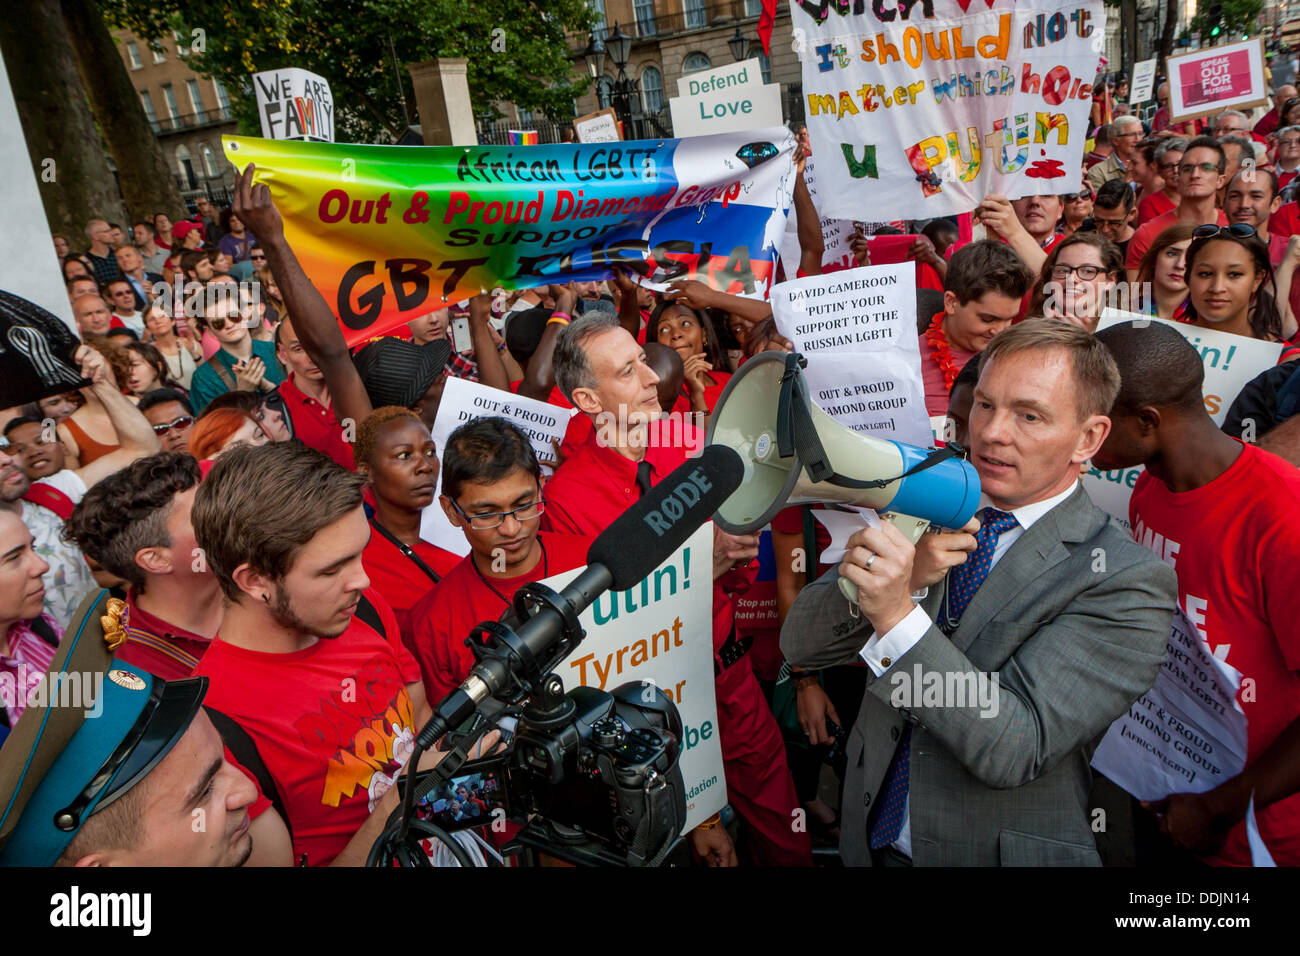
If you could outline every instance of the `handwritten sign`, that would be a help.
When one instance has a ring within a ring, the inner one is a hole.
[[[1156,678],[1155,685],[1111,725],[1094,754],[1092,766],[1139,800],[1156,800],[1177,792],[1205,792],[1241,772],[1245,764],[1247,744],[1247,718],[1236,698],[1241,674],[1216,657],[1180,609],[1174,615],[1166,660]]]
[[[801,63],[807,122],[815,155],[828,157],[819,170],[828,203],[822,214],[859,220],[922,219],[970,211],[989,192],[1015,196],[1076,191],[1088,125],[1092,88],[1105,35],[1105,14],[1102,0],[1084,0],[1063,4],[1058,0],[935,0],[924,3],[843,3],[830,0],[791,0],[791,22]]]
[[[794,280],[773,286],[771,301],[777,327],[809,361],[806,373],[811,399],[830,416],[853,430],[930,448],[930,424],[925,408],[915,321],[915,268],[911,262],[860,268]]]
[[[313,72],[296,68],[257,72],[252,77],[263,137],[270,139],[334,142],[334,104],[328,81]]]
[[[431,433],[440,454],[452,432],[466,422],[481,417],[498,416],[513,422],[528,437],[545,475],[551,474],[556,466],[556,455],[552,440],[562,440],[574,410],[560,408],[545,402],[517,395],[467,380],[448,376]],[[422,512],[420,537],[454,554],[467,555],[470,549],[462,531],[451,524],[439,504],[438,496],[442,493],[442,478],[440,469],[434,502]]]
[[[611,107],[574,119],[574,125],[577,142],[584,143],[618,142],[622,139],[615,112]]]

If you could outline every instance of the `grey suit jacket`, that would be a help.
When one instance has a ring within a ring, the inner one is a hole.
[[[871,677],[848,746],[840,849],[845,865],[870,865],[867,822],[906,720],[912,722],[908,804],[915,865],[1099,865],[1087,802],[1091,779],[1089,761],[1101,735],[1153,682],[1164,659],[1177,590],[1175,572],[1137,544],[1078,487],[1074,494],[1034,523],[1000,559],[972,599],[951,638],[935,625],[880,677]],[[781,634],[781,648],[792,663],[811,669],[853,661],[873,632],[865,617],[853,617],[832,570],[803,590],[787,615]],[[962,707],[960,687],[969,688],[979,673],[998,677],[994,706],[982,707],[968,695]],[[923,688],[938,678],[959,692],[944,699],[905,697],[919,672]],[[947,582],[931,587],[921,606],[934,622]]]

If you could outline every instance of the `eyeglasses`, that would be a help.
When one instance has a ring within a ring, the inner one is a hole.
[[[1107,219],[1094,215],[1094,223],[1099,229],[1110,228],[1121,228],[1127,221],[1127,217],[1118,219]]]
[[[1061,197],[1065,203],[1071,203],[1076,201],[1085,200],[1090,201],[1095,198],[1090,190],[1081,191],[1081,192],[1066,194]]]
[[[1207,224],[1196,227],[1193,232],[1193,238],[1207,238],[1225,234],[1239,238],[1250,238],[1258,236],[1255,227],[1245,223],[1234,223],[1227,226],[1220,226],[1213,224]]]
[[[508,516],[514,516],[517,521],[523,522],[532,520],[540,516],[544,511],[544,501],[540,495],[538,500],[511,510],[497,513],[492,513],[468,515],[454,498],[450,498],[454,508],[469,524],[471,528],[478,530],[489,530],[500,526]]]
[[[1161,163],[1158,167],[1161,172],[1172,172],[1177,173],[1180,167],[1178,162],[1170,162],[1166,163]]]
[[[229,324],[233,327],[242,323],[242,316],[235,316],[225,317],[219,316],[204,320],[209,328],[215,332],[220,332]]]
[[[1063,280],[1076,273],[1083,282],[1092,280],[1105,271],[1101,266],[1090,265],[1071,266],[1057,263],[1053,266],[1051,274],[1054,279]]]
[[[171,429],[176,428],[179,432],[188,429],[194,422],[193,416],[183,415],[168,423],[163,423],[155,424],[151,427],[156,435],[162,436],[168,433]]]
[[[1219,165],[1213,162],[1204,162],[1195,164],[1183,163],[1178,166],[1178,170],[1181,175],[1187,175],[1195,171],[1200,171],[1209,174],[1217,174],[1221,171]]]

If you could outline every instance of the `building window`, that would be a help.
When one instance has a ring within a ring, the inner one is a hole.
[[[216,95],[217,102],[223,114],[228,113],[230,106],[230,102],[228,94],[222,83],[214,78],[213,83]]]
[[[164,96],[165,104],[167,108],[169,118],[174,119],[180,115],[173,89],[171,84],[163,84],[161,88]]]
[[[641,87],[643,95],[646,112],[657,113],[663,109],[663,90],[661,73],[657,68],[650,66],[645,69],[641,75]]]
[[[757,53],[760,62],[762,79],[764,83],[771,83],[771,69],[770,58],[761,51],[761,47],[759,47]]]
[[[654,14],[654,5],[653,0],[634,0],[634,11],[639,36],[652,36],[656,34],[656,26]]]
[[[708,26],[708,21],[705,0],[684,0],[685,26],[688,29],[702,28]]]
[[[138,44],[133,40],[128,40],[126,46],[131,70],[139,69],[143,66],[139,51]]]
[[[183,41],[180,33],[173,31],[173,37],[176,47],[178,57],[185,59],[189,51],[185,42]]]
[[[710,58],[705,54],[698,52],[693,52],[686,56],[683,63],[683,73],[689,73],[711,69],[712,66]]]
[[[184,188],[192,190],[197,188],[197,180],[190,152],[186,145],[182,144],[176,147],[175,154],[177,165]]]
[[[614,87],[614,81],[609,77],[603,75],[596,80],[596,94],[599,108],[603,109],[611,107]]]
[[[535,124],[533,111],[530,109],[525,109],[516,107],[517,121],[522,127],[533,128]]]
[[[747,17],[755,17],[761,15],[762,4],[762,0],[745,0],[744,5],[744,15]]]
[[[161,41],[154,41],[154,45],[151,45],[151,48],[153,56],[153,64],[159,64],[165,62],[166,58],[161,45]]]
[[[590,7],[593,17],[593,31],[597,37],[603,39],[607,34],[607,25],[605,9],[605,0],[590,0]]]
[[[196,114],[203,114],[205,110],[197,79],[189,79],[186,84],[190,102],[192,108],[192,112]]]
[[[149,123],[153,126],[157,127],[157,119],[151,95],[147,90],[139,91],[142,106]]]
[[[221,175],[218,167],[215,152],[208,143],[202,143],[200,148],[205,174],[210,179],[217,178]]]

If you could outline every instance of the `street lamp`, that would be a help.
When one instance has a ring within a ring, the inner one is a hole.
[[[582,54],[585,59],[588,71],[592,80],[599,78],[603,72],[606,51],[603,44],[593,30],[591,34],[589,44]]]
[[[637,139],[642,138],[642,114],[638,81],[628,77],[625,70],[629,60],[632,38],[622,32],[617,22],[601,47],[596,40],[584,52],[587,61],[588,70],[595,79],[602,72],[606,51],[618,72],[614,85],[612,101],[616,114],[630,138]]]
[[[739,26],[737,26],[733,35],[727,42],[729,48],[735,60],[740,61],[744,59],[750,42],[742,35]]]

